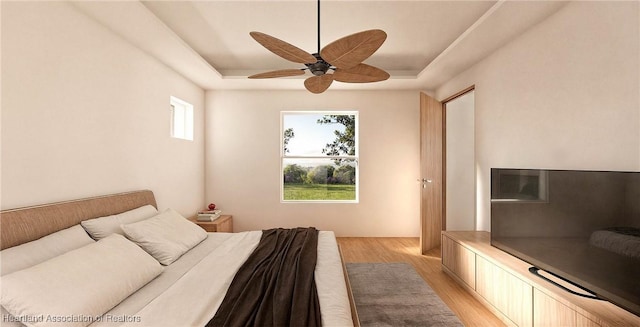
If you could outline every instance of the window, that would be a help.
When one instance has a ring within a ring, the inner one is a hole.
[[[281,195],[282,202],[358,202],[358,114],[354,111],[320,111],[316,112],[281,112],[281,170],[282,174]]]
[[[171,113],[171,136],[175,138],[193,141],[194,127],[194,119],[193,106],[187,102],[172,96],[170,97]]]

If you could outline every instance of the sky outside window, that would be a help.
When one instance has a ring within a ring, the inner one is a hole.
[[[344,132],[345,128],[342,124],[320,124],[316,122],[326,114],[316,114],[302,113],[300,114],[293,113],[283,115],[283,131],[293,127],[294,137],[290,139],[287,147],[290,151],[284,156],[326,156],[322,151],[328,143],[331,143],[336,137],[334,133],[336,130]]]

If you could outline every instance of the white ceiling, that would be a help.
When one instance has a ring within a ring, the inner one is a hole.
[[[206,89],[303,89],[302,80],[306,76],[282,79],[248,80],[246,76],[261,72],[279,69],[304,68],[301,64],[291,63],[266,50],[249,36],[249,31],[260,31],[285,41],[311,53],[317,52],[317,2],[313,0],[278,1],[274,0],[250,1],[174,1],[74,2],[75,6],[143,50]],[[567,2],[551,1],[411,1],[322,0],[320,14],[320,35],[321,47],[341,37],[368,29],[383,29],[388,35],[387,40],[376,53],[364,62],[388,71],[392,76],[389,80],[377,83],[359,84],[334,83],[330,89],[413,89],[432,90],[443,82],[468,68],[562,7]]]

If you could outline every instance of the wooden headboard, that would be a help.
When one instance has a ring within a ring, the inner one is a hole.
[[[157,208],[157,204],[153,192],[149,190],[143,190],[82,199],[14,209],[0,211],[0,250],[35,240],[55,232],[75,225],[84,220],[121,213],[130,210],[149,204]]]

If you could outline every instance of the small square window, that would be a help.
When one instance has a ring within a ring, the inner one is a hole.
[[[170,97],[171,113],[171,137],[193,141],[194,129],[194,119],[193,106],[187,102],[178,98],[172,96]]]

